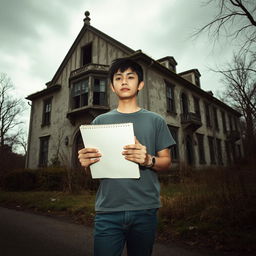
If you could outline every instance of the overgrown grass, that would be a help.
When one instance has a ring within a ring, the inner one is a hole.
[[[179,183],[168,183],[163,180],[161,194],[161,198],[163,207],[159,210],[159,238],[169,240],[182,240],[192,245],[212,247],[219,250],[226,250],[246,252],[254,251],[256,244],[256,173],[253,167],[237,167],[226,169],[210,169],[197,171],[193,170],[187,170],[181,178]],[[95,192],[85,191],[76,194],[72,194],[64,192],[33,191],[29,192],[8,192],[0,191],[0,204],[16,206],[21,205],[25,207],[48,213],[70,215],[77,221],[91,225],[94,217],[94,210]]]
[[[162,200],[163,207],[159,210],[159,226],[162,236],[169,239],[180,239],[188,241],[191,244],[199,244],[210,247],[214,246],[217,249],[240,251],[252,251],[256,249],[256,218],[256,189],[255,184],[256,178],[256,174],[253,167],[243,168],[236,167],[227,169],[212,169],[197,171],[191,170],[190,174],[179,184],[168,184],[163,187]]]
[[[85,223],[91,225],[94,217],[94,205],[95,197],[94,193],[89,191],[85,191],[79,194],[72,194],[63,192],[55,191],[40,191],[18,192],[10,192],[0,191],[0,204],[14,207],[18,208],[23,207],[27,209],[31,209],[35,211],[57,215],[68,215],[76,221],[80,223]]]

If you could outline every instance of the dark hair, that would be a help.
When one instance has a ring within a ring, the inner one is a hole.
[[[141,65],[134,61],[129,58],[118,58],[113,61],[109,69],[109,76],[111,83],[113,83],[113,79],[115,72],[116,74],[119,70],[122,72],[123,72],[129,68],[138,75],[138,77],[139,83],[143,81],[143,70],[141,66]]]

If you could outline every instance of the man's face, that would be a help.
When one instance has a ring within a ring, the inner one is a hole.
[[[138,76],[135,72],[129,68],[123,72],[119,70],[114,74],[113,78],[113,82],[111,87],[113,92],[115,92],[120,99],[131,98],[136,97],[137,93],[143,88],[144,84],[144,82],[139,83]]]

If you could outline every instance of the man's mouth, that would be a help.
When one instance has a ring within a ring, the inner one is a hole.
[[[127,88],[122,88],[121,91],[129,91],[131,89]]]

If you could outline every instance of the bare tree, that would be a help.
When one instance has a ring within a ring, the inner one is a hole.
[[[245,134],[247,152],[248,154],[255,152],[256,122],[256,59],[249,54],[245,55],[234,55],[231,63],[226,65],[226,67],[215,71],[222,75],[222,81],[225,86],[225,96],[233,106],[236,109],[241,112],[244,118],[245,122],[245,127],[244,136]]]
[[[14,133],[12,133],[12,136],[8,136],[8,137],[6,140],[6,144],[8,144],[12,149],[13,150],[20,153],[23,151],[25,156],[27,153],[27,134],[22,126],[20,126],[18,130]]]
[[[197,31],[194,35],[198,35],[207,30],[210,37],[211,36],[216,40],[220,38],[223,34],[232,39],[242,38],[241,44],[241,48],[245,50],[249,50],[252,45],[255,46],[256,40],[256,20],[255,16],[256,10],[256,0],[208,0],[205,5],[211,5],[209,4],[217,5],[219,10],[216,16],[212,20]]]
[[[14,87],[9,77],[5,73],[0,73],[0,147],[2,147],[6,144],[11,145],[13,141],[17,141],[17,137],[20,132],[18,128],[19,125],[22,124],[21,115],[24,110],[24,102],[20,99],[13,97],[14,93],[13,94]]]

